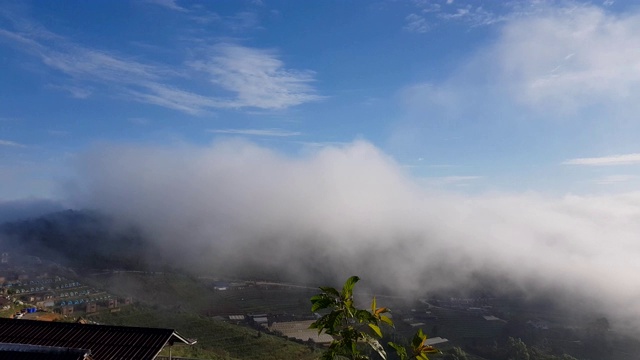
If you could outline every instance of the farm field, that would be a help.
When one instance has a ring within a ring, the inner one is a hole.
[[[185,337],[198,339],[194,346],[174,346],[171,351],[173,356],[218,360],[262,359],[269,360],[285,360],[294,359],[307,360],[316,359],[320,353],[306,346],[276,336],[260,333],[253,329],[229,324],[203,316],[185,312],[163,310],[144,305],[132,305],[117,313],[104,313],[90,318],[102,324],[133,326],[173,328]],[[160,354],[168,355],[170,350],[166,349]]]
[[[122,307],[121,312],[96,314],[90,319],[106,324],[173,328],[185,336],[198,339],[198,345],[191,347],[175,347],[171,355],[206,359],[316,359],[320,353],[312,343],[296,342],[285,338],[258,332],[254,326],[259,323],[266,327],[276,323],[299,322],[312,319],[309,298],[318,293],[317,289],[279,284],[244,281],[226,282],[174,273],[113,272],[90,277],[83,281],[117,296],[133,296],[135,305]],[[481,303],[461,305],[439,300],[413,300],[390,296],[379,296],[379,303],[391,308],[396,329],[388,332],[389,340],[405,344],[420,327],[430,338],[441,337],[449,341],[435,346],[444,351],[457,346],[484,357],[501,356],[503,350],[488,354],[496,344],[504,350],[508,337],[520,338],[531,347],[536,346],[536,351],[559,356],[567,352],[586,359],[596,351],[595,344],[608,344],[598,353],[601,359],[631,359],[637,344],[611,332],[589,334],[589,322],[580,327],[562,327],[562,319],[552,307],[535,304],[521,305],[516,301],[507,301],[499,299],[485,300]],[[367,307],[372,295],[359,293],[360,307]],[[538,321],[549,328],[534,328],[529,321]],[[495,315],[498,319],[486,320],[483,315]],[[233,319],[234,324],[225,322],[233,314]],[[468,353],[468,359],[477,359],[475,355]],[[230,286],[220,286],[221,282]]]
[[[237,314],[260,313],[293,314],[310,314],[310,304],[308,299],[318,291],[311,289],[275,286],[262,286],[249,284],[241,288],[232,288],[228,290],[215,290],[212,281],[179,274],[155,274],[119,273],[91,277],[88,281],[98,287],[106,289],[115,294],[123,296],[132,296],[136,302],[153,306],[173,309],[211,316],[221,316]]]

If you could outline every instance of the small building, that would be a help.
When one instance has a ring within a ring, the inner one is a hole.
[[[113,309],[118,307],[118,300],[114,298],[115,299],[109,299],[108,302],[108,306],[106,306],[110,309]]]
[[[61,313],[63,316],[67,316],[72,315],[74,310],[74,306],[72,305],[66,305],[61,308]]]
[[[97,304],[94,302],[88,302],[90,303],[86,303],[86,313],[93,313],[97,312]]]
[[[260,325],[264,324],[268,324],[268,317],[266,316],[262,317],[253,317],[253,321],[257,324]]]
[[[229,289],[230,288],[230,284],[227,282],[221,281],[217,281],[213,283],[214,290],[225,291]]]
[[[41,308],[50,308],[54,307],[55,303],[53,300],[46,300],[38,303],[36,303],[36,307],[37,306]]]
[[[445,343],[448,342],[448,339],[439,337],[433,337],[425,340],[425,345],[429,346],[433,346],[439,344]]]
[[[194,345],[195,341],[184,338],[172,329],[114,326],[57,322],[49,322],[29,320],[17,320],[0,318],[0,343],[13,344],[24,347],[30,345],[46,347],[53,352],[53,347],[71,349],[80,355],[85,354],[92,357],[78,357],[73,359],[83,360],[131,359],[142,360],[153,360],[165,346],[172,346],[176,344]],[[31,359],[58,359],[54,357],[32,357]]]
[[[228,318],[231,321],[237,322],[241,322],[245,321],[245,316],[240,314],[241,315],[229,315]]]

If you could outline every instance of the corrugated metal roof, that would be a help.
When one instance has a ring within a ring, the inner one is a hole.
[[[429,346],[443,343],[448,342],[448,339],[439,337],[432,337],[434,338],[429,338],[425,341],[425,345],[429,345]]]
[[[90,354],[90,350],[55,347],[51,347],[35,345],[21,344],[14,344],[0,343],[0,359],[27,360],[92,360]]]
[[[0,318],[0,342],[18,344],[24,344],[81,349],[90,349],[93,360],[122,360],[127,359],[152,360],[158,354],[167,343],[182,342],[189,344],[193,344],[171,329],[132,327],[98,325],[56,322],[45,322],[30,320],[19,320]]]
[[[0,359],[3,360],[70,360],[88,360],[92,358],[88,357],[83,356],[85,355],[81,355],[70,353],[57,353],[33,352],[4,351],[0,351]]]

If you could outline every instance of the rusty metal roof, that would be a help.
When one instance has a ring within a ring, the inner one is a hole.
[[[0,318],[0,343],[25,344],[90,350],[92,359],[97,360],[119,360],[130,359],[149,360],[154,359],[167,343],[181,342],[188,344],[195,343],[184,338],[171,329],[131,327],[37,321]]]

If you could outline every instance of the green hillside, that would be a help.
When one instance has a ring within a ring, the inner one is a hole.
[[[90,318],[94,321],[104,324],[133,326],[173,328],[185,337],[197,339],[197,343],[192,346],[174,346],[171,355],[205,359],[225,360],[246,359],[282,360],[291,360],[295,359],[306,360],[317,359],[319,352],[312,350],[307,346],[300,344],[275,336],[262,333],[258,335],[258,331],[248,328],[229,324],[203,316],[199,316],[191,313],[161,310],[148,306],[137,305],[124,308],[118,313],[106,313]],[[168,348],[162,353],[168,355]]]

